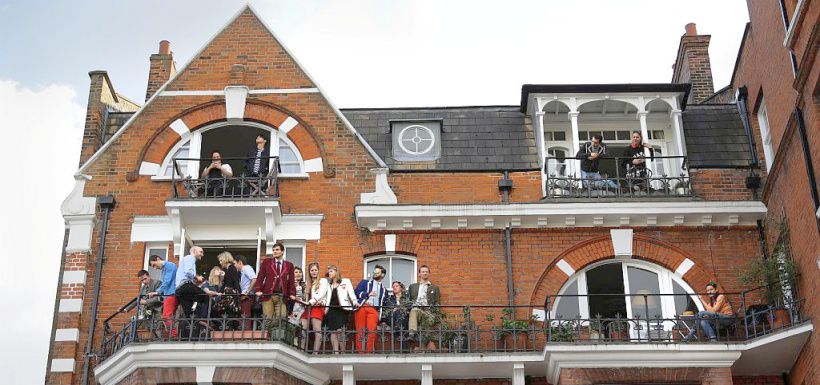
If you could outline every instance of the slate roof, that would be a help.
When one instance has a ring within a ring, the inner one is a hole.
[[[520,112],[519,106],[478,106],[473,107],[396,108],[374,109],[341,109],[343,114],[370,145],[385,161],[392,170],[403,171],[488,171],[511,170],[535,170],[539,169],[537,157],[534,132],[525,122],[525,115]],[[391,120],[441,120],[441,155],[438,160],[427,162],[401,162],[393,159],[392,152]]]
[[[748,167],[752,161],[748,137],[736,105],[732,104],[690,104],[682,114],[685,138],[690,167],[699,167],[718,168],[725,167]]]

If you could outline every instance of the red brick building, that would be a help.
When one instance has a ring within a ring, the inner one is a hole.
[[[141,107],[119,96],[105,72],[92,72],[87,121],[76,187],[61,207],[68,227],[46,384],[306,384],[584,384],[617,383],[732,384],[783,383],[785,373],[814,361],[809,340],[812,326],[794,301],[767,308],[760,291],[740,282],[737,269],[764,256],[760,225],[768,211],[752,178],[758,170],[749,139],[750,126],[738,103],[715,104],[707,51],[709,38],[688,27],[680,45],[672,84],[523,85],[520,105],[339,110],[251,8],[245,8],[178,71],[168,41],[152,57],[145,103]],[[172,335],[163,321],[150,322],[118,312],[140,289],[135,275],[153,254],[176,263],[194,244],[206,250],[196,270],[205,276],[221,251],[244,254],[255,268],[277,240],[286,246],[285,258],[299,266],[333,264],[356,283],[378,263],[388,268],[388,280],[414,284],[419,266],[428,265],[441,292],[443,318],[420,329],[419,343],[405,346],[403,328],[379,329],[375,354],[352,354],[354,333],[346,332],[342,355],[302,349],[283,331],[254,321],[250,330],[229,330],[224,325]],[[725,294],[735,313],[714,342],[681,340],[695,324],[692,314],[705,309],[697,295],[713,280]],[[596,135],[602,136],[610,154],[600,162],[601,180],[582,179],[575,153]],[[270,176],[250,178],[244,161],[258,134],[271,144]],[[644,171],[628,171],[634,158],[621,159],[635,130],[654,148]],[[235,174],[215,182],[201,174],[217,149]],[[762,197],[772,196],[769,175]]]

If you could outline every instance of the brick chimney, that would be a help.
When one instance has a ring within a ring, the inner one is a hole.
[[[692,87],[688,99],[688,103],[698,103],[710,97],[714,92],[714,88],[708,49],[711,35],[698,35],[695,23],[688,23],[685,28],[686,33],[681,38],[677,55],[673,70],[672,83],[691,83]]]
[[[148,81],[146,93],[146,101],[151,98],[156,91],[172,77],[176,74],[175,63],[173,59],[173,55],[170,49],[170,42],[166,40],[162,40],[159,44],[159,53],[150,55],[150,65]]]

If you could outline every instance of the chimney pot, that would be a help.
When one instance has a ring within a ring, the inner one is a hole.
[[[686,35],[689,36],[696,36],[697,34],[696,24],[694,23],[687,23],[685,27]]]
[[[164,55],[169,55],[171,54],[170,47],[170,42],[167,40],[161,40],[159,44],[159,52],[157,53]]]

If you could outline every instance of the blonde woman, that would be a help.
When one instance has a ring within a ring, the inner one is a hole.
[[[235,261],[231,253],[227,251],[224,251],[217,256],[221,268],[225,271],[223,285],[225,289],[229,288],[235,290],[234,294],[240,292],[240,274],[235,265]]]
[[[313,262],[308,265],[308,275],[306,293],[306,306],[308,310],[302,313],[301,320],[302,329],[307,331],[309,323],[314,334],[314,342],[313,351],[318,352],[321,346],[322,335],[321,337],[322,322],[325,314],[325,307],[328,290],[329,285],[327,279],[319,277],[320,268],[318,262]],[[307,349],[307,337],[303,342],[303,349]]]
[[[330,265],[327,269],[327,276],[329,285],[329,289],[325,299],[327,305],[325,319],[328,330],[331,331],[330,339],[334,353],[339,353],[339,339],[341,335],[341,330],[348,322],[349,314],[358,307],[357,301],[353,286],[350,280],[342,277],[340,270],[334,265]]]

